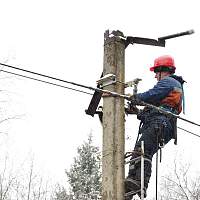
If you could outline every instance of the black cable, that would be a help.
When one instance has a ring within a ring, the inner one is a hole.
[[[18,70],[29,73],[40,76],[51,79],[62,82],[70,84],[77,86],[86,88],[92,90],[93,90],[95,89],[89,86],[87,86],[73,82],[64,80],[59,78],[57,78],[47,75],[39,73],[24,69],[9,65],[2,63],[0,63],[0,65],[10,68],[17,70]]]
[[[24,72],[29,73],[40,76],[51,79],[58,81],[60,81],[65,83],[70,84],[81,87],[85,88],[90,90],[103,92],[109,94],[114,97],[117,97],[128,98],[129,96],[121,94],[114,92],[108,91],[110,90],[105,90],[88,86],[81,84],[69,81],[64,80],[59,78],[51,77],[53,76],[46,75],[39,73],[31,71],[24,69],[9,65],[2,63],[0,63],[0,65],[11,68],[17,70],[23,71]]]
[[[161,113],[165,113],[163,114],[174,116],[174,117],[182,120],[197,126],[200,126],[200,124],[194,122],[184,118],[180,116],[169,111],[163,109],[152,104],[150,104],[145,102],[141,102],[137,105],[146,106],[147,106],[147,107],[155,109],[161,112]]]
[[[80,90],[65,86],[57,84],[50,82],[35,78],[28,76],[23,75],[16,73],[4,70],[0,70],[0,72],[8,73],[13,75],[18,76],[25,78],[26,78],[37,81],[52,85],[60,87],[67,89],[68,89],[78,92],[90,95],[94,95],[91,93]],[[200,137],[200,135],[199,135],[187,130],[180,127],[176,127],[179,129],[191,134],[195,136]]]
[[[67,89],[73,90],[77,92],[85,93],[86,94],[92,95],[94,94],[90,93],[80,90],[65,86],[50,82],[46,81],[31,77],[27,76],[12,72],[4,70],[0,70],[0,72],[8,73],[16,76],[20,76],[21,77],[26,78],[37,81],[52,85],[60,87]]]
[[[191,134],[195,136],[200,137],[200,135],[199,135],[187,130],[177,126],[177,128]]]
[[[58,81],[59,81],[69,84],[84,88],[95,91],[99,91],[104,93],[109,94],[113,97],[118,97],[125,98],[125,99],[129,98],[129,96],[122,94],[120,94],[116,92],[110,92],[112,91],[102,89],[96,88],[89,86],[88,86],[81,84],[69,81],[68,81],[61,79],[50,76],[35,72],[27,70],[13,66],[2,63],[0,63],[0,65],[11,68],[17,70],[23,71],[24,72],[29,73],[40,76],[51,79]]]
[[[61,79],[50,76],[35,72],[27,70],[13,66],[2,63],[0,63],[0,65],[11,68],[17,70],[23,71],[24,72],[31,73],[35,75],[42,76],[46,78],[52,79],[58,81],[59,81],[70,84],[81,87],[91,90],[96,91],[98,91],[109,94],[113,97],[120,97],[125,99],[129,101],[132,101],[128,95],[121,94],[114,92],[108,91],[110,90],[105,90],[88,86],[81,84],[76,83],[74,82],[68,81]],[[161,112],[162,113],[173,116],[177,118],[192,124],[198,126],[200,126],[200,124],[193,122],[180,116],[168,111],[164,110],[161,108],[141,101],[141,102],[138,103],[138,102],[134,104],[137,105],[146,106],[150,108],[153,108]]]

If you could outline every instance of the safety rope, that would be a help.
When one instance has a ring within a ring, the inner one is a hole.
[[[157,200],[158,194],[158,150],[156,153],[156,200]]]
[[[156,160],[156,200],[158,199],[158,158],[159,150],[160,148],[160,153],[162,150],[161,149],[163,146],[164,145],[159,143],[162,142],[159,140],[162,140],[162,128],[160,127],[156,130],[157,136],[157,145]],[[161,161],[161,154],[160,155],[160,163]]]

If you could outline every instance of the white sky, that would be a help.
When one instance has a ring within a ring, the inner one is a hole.
[[[171,0],[165,1],[157,0],[145,1],[127,0],[123,1],[115,0],[103,0],[99,1],[91,0],[75,0],[71,1],[61,0],[9,0],[5,1],[1,0],[0,5],[1,10],[0,15],[0,61],[5,63],[70,81],[76,82],[95,87],[95,84],[103,69],[103,34],[106,29],[115,30],[119,29],[127,36],[147,37],[156,39],[160,37],[192,29],[196,30],[194,35],[168,40],[165,48],[139,45],[129,46],[126,50],[126,81],[139,77],[143,79],[139,86],[139,92],[145,91],[155,84],[154,75],[148,70],[155,57],[164,54],[171,54],[175,59],[177,70],[177,75],[182,75],[187,82],[185,86],[186,106],[186,113],[184,117],[199,123],[198,93],[199,77],[198,72],[200,63],[199,59],[200,45],[199,5],[197,0]],[[7,104],[2,102],[1,108],[3,113],[10,116],[24,114],[19,120],[14,120],[1,126],[9,135],[2,134],[1,144],[7,146],[13,154],[23,159],[31,151],[39,163],[43,165],[44,170],[49,171],[58,181],[65,180],[64,169],[68,168],[73,161],[77,147],[85,140],[91,131],[94,136],[95,144],[101,145],[102,131],[97,116],[93,118],[86,115],[84,111],[90,102],[91,96],[75,92],[61,88],[1,73],[0,76],[1,90],[6,90],[1,96],[1,101],[7,100]],[[163,151],[163,161],[160,166],[160,171],[164,170],[167,164],[173,161],[176,154],[182,154],[184,160],[199,168],[199,162],[196,158],[195,151],[199,151],[199,139],[179,130],[178,146],[174,146],[172,141]],[[126,149],[132,149],[137,135],[138,123],[134,116],[129,116],[126,122],[126,134],[132,137],[127,141]],[[199,134],[199,128],[186,123],[179,121],[180,126],[195,132]]]

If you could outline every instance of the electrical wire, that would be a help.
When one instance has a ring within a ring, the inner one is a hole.
[[[199,135],[187,130],[177,126],[177,128],[191,134],[200,138],[200,135]]]
[[[84,88],[95,91],[97,91],[109,94],[114,97],[119,97],[127,99],[129,98],[129,96],[122,94],[120,94],[116,92],[112,92],[108,90],[104,90],[99,88],[95,88],[90,86],[82,85],[84,84],[76,83],[71,81],[67,81],[59,78],[57,78],[47,75],[39,73],[24,69],[9,65],[2,63],[0,63],[0,65],[17,70],[24,71],[22,72],[30,73],[35,75],[44,77],[50,79],[51,79],[62,82],[73,85]]]
[[[200,124],[194,122],[184,118],[180,116],[169,111],[163,109],[154,105],[144,102],[140,102],[140,105],[149,107],[150,108],[156,109],[156,110],[160,111],[160,112],[165,114],[168,115],[174,116],[174,117],[182,120],[197,126],[200,126]]]
[[[53,77],[39,73],[38,73],[20,68],[5,64],[1,63],[0,64],[0,65],[25,72],[40,76],[58,81],[70,84],[77,86],[86,88],[91,90],[100,91],[104,91],[100,89],[94,88],[80,84],[73,82],[68,81]],[[2,72],[7,73],[25,78],[31,79],[37,81],[45,83],[52,85],[61,87],[79,92],[80,92],[92,95],[91,93],[86,92],[72,88],[57,84],[51,82],[38,79],[12,72],[4,70],[0,70]],[[177,118],[181,119],[194,125],[200,126],[200,125],[191,121],[180,117],[180,116],[167,112],[164,111],[165,115],[166,114],[170,114],[173,115]],[[157,193],[157,188],[158,182],[157,184],[158,168],[158,153],[157,151],[156,158],[156,200],[157,200],[157,196],[158,192]],[[110,92],[111,91],[106,91],[104,92],[106,92],[115,96],[119,96],[127,99],[127,96],[116,93]],[[161,109],[159,109],[157,107],[150,104],[144,103],[142,102],[143,104],[149,107],[158,109],[160,111],[163,112],[163,110]],[[200,136],[187,130],[180,127],[176,127],[195,136],[200,137]]]
[[[92,87],[77,83],[69,81],[68,81],[58,78],[43,74],[35,72],[21,68],[6,64],[2,63],[0,63],[0,65],[4,66],[5,67],[11,68],[17,70],[23,71],[24,72],[29,73],[40,76],[51,79],[62,82],[70,84],[81,87],[92,90],[94,90],[94,88],[92,88]]]
[[[84,88],[95,91],[97,91],[109,94],[114,97],[120,97],[130,101],[130,96],[122,94],[116,93],[117,92],[112,92],[108,90],[101,89],[92,87],[77,83],[69,81],[64,80],[59,78],[57,78],[50,76],[39,73],[24,69],[17,67],[2,63],[0,63],[0,65],[17,70],[23,71],[24,72],[29,73],[40,76],[51,79],[62,82],[73,85]],[[200,126],[200,124],[194,122],[179,116],[171,112],[164,110],[159,107],[155,106],[154,105],[143,102],[136,102],[135,104],[137,105],[146,106],[150,108],[153,108],[159,111],[164,114],[174,116],[174,117],[182,120],[197,126]]]
[[[47,81],[46,81],[39,79],[28,76],[22,75],[18,73],[11,72],[6,70],[0,70],[0,72],[2,72],[10,74],[21,77],[29,79],[36,81],[37,81],[48,84],[55,86],[61,87],[67,89],[82,93],[90,95],[94,95],[91,93],[80,90],[69,87],[54,83]],[[200,137],[200,135],[194,133],[183,128],[179,127],[176,127],[179,129],[191,134],[195,136]]]
[[[54,83],[47,81],[46,81],[39,79],[28,76],[22,75],[21,74],[8,71],[4,70],[0,70],[0,72],[2,72],[10,74],[21,77],[29,79],[36,81],[37,81],[48,84],[55,86],[61,87],[67,89],[82,93],[90,95],[94,95],[91,93],[80,90],[65,86]],[[179,129],[191,134],[200,138],[200,135],[194,133],[183,128],[179,127],[176,127]]]
[[[39,79],[28,76],[23,75],[16,73],[4,70],[1,69],[0,72],[2,72],[10,74],[17,76],[18,76],[29,79],[37,81],[48,84],[60,87],[67,89],[69,89],[77,92],[84,93],[90,95],[94,95],[91,93],[80,90],[65,86],[54,83],[47,81],[46,81]]]

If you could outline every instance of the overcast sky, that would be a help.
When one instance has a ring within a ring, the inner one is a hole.
[[[198,105],[199,66],[200,38],[199,8],[197,0],[169,0],[165,1],[157,0],[146,1],[126,0],[122,1],[114,0],[87,0],[83,1],[79,0],[68,1],[64,0],[0,0],[0,11],[0,62],[67,80],[95,87],[103,68],[103,49],[104,33],[106,29],[122,31],[126,36],[146,37],[155,39],[159,37],[184,31],[194,29],[195,34],[174,39],[168,40],[165,48],[139,45],[130,45],[126,50],[126,82],[137,77],[144,79],[139,86],[139,92],[147,90],[156,83],[154,76],[149,70],[155,57],[165,54],[171,54],[175,59],[177,70],[177,75],[181,75],[187,81],[185,85],[186,113],[184,117],[196,122],[200,122],[198,115],[199,110]],[[38,163],[58,181],[65,180],[64,169],[68,168],[73,161],[77,147],[87,139],[89,133],[93,133],[95,144],[101,146],[102,131],[98,118],[87,116],[84,111],[88,106],[91,96],[69,90],[6,74],[1,71],[0,75],[1,89],[6,91],[1,92],[1,108],[2,116],[22,115],[20,119],[1,125],[2,131],[6,131],[8,135],[2,134],[1,147],[9,147],[9,151],[23,159],[29,152],[33,153]],[[198,169],[200,164],[194,152],[199,150],[199,139],[179,130],[178,135],[178,146],[174,146],[172,141],[163,151],[163,160],[160,171],[174,159],[175,155],[180,154],[184,157],[183,160],[190,162]],[[126,149],[132,149],[136,138],[138,121],[135,116],[131,116],[126,119],[126,136],[131,137],[126,142]],[[184,122],[179,121],[180,126],[200,134],[199,128]]]

